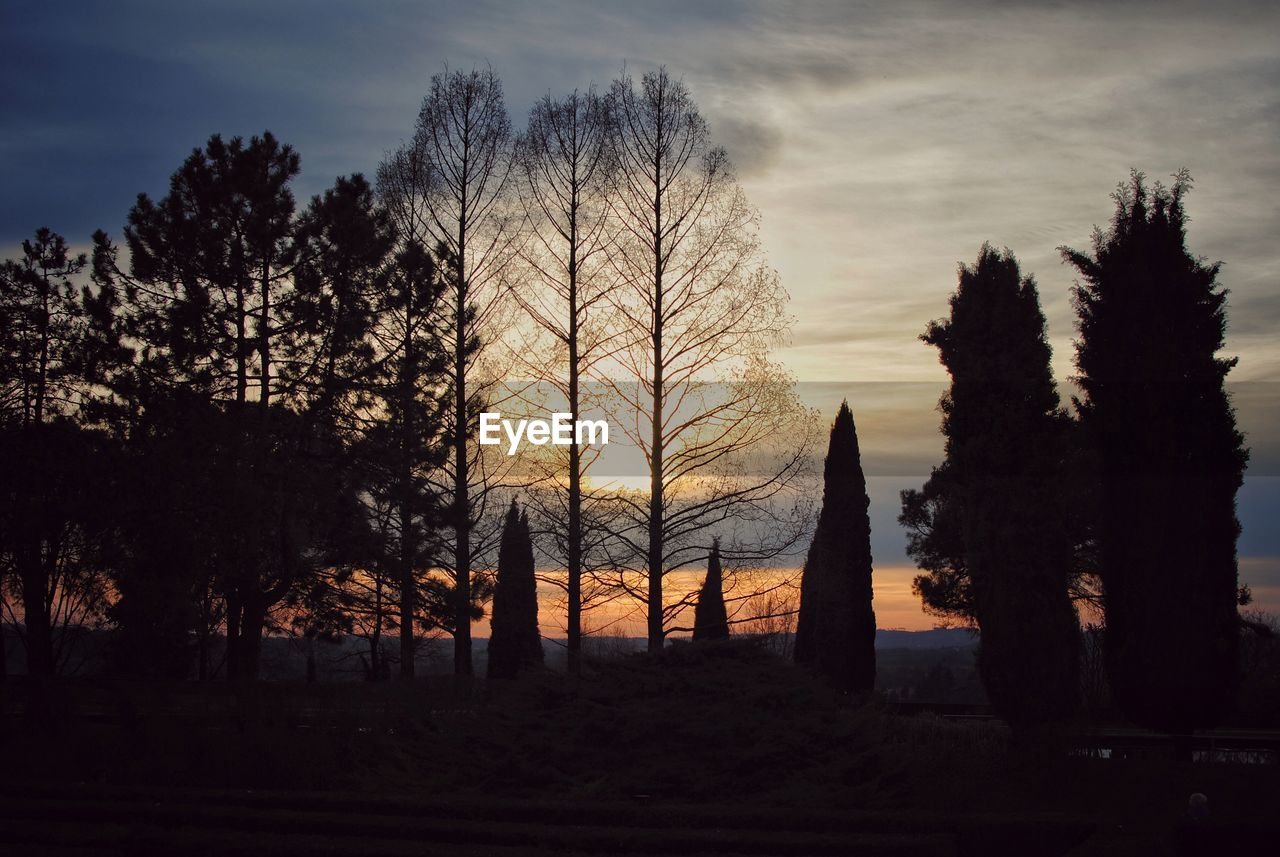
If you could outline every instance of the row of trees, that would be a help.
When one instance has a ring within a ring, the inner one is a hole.
[[[524,133],[513,133],[497,76],[487,69],[436,75],[409,141],[384,160],[372,185],[359,175],[345,176],[299,211],[290,188],[300,169],[299,154],[267,133],[249,140],[213,137],[184,161],[160,200],[142,193],[128,215],[123,248],[96,232],[90,260],[44,229],[4,269],[0,421],[18,466],[5,472],[1,553],[6,617],[22,630],[32,674],[58,668],[57,642],[102,613],[118,628],[116,653],[131,670],[182,675],[192,655],[202,678],[218,672],[214,641],[225,636],[227,676],[254,679],[263,635],[279,629],[312,636],[359,632],[370,638],[371,671],[386,673],[381,634],[398,632],[400,674],[412,676],[418,634],[452,633],[456,673],[471,673],[470,628],[491,595],[505,508],[517,491],[525,495],[533,539],[567,595],[569,667],[579,664],[583,611],[605,600],[634,596],[646,612],[650,647],[660,647],[696,596],[667,593],[665,575],[706,558],[712,532],[722,532],[729,574],[787,552],[805,531],[804,503],[787,491],[805,467],[807,422],[784,373],[765,358],[786,329],[785,294],[759,250],[756,217],[684,85],[662,71],[535,104]],[[576,419],[589,407],[602,408],[645,456],[646,486],[587,486],[596,451],[570,444],[565,458],[494,455],[476,441],[479,411],[535,409],[549,386]]]
[[[1083,277],[1074,294],[1079,323],[1076,364],[1082,394],[1074,420],[1061,406],[1051,372],[1045,324],[1033,278],[1022,276],[1013,255],[984,245],[974,266],[962,266],[949,318],[930,324],[922,339],[936,348],[953,381],[941,404],[947,457],[921,489],[903,492],[901,522],[909,531],[909,552],[924,571],[914,585],[928,611],[977,626],[981,633],[979,671],[993,704],[1012,724],[1029,725],[1067,717],[1077,701],[1080,630],[1074,603],[1100,606],[1105,622],[1104,645],[1112,694],[1133,721],[1161,729],[1181,730],[1213,725],[1234,702],[1242,594],[1237,582],[1235,497],[1248,459],[1223,382],[1236,361],[1216,356],[1225,343],[1225,292],[1217,285],[1218,264],[1205,264],[1186,250],[1184,199],[1191,178],[1181,172],[1171,188],[1148,189],[1140,173],[1117,192],[1112,226],[1095,234],[1092,253],[1063,248],[1063,256]]]

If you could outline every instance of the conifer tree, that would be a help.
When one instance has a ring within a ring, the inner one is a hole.
[[[513,499],[508,511],[500,544],[497,577],[493,598],[489,647],[488,677],[508,679],[544,663],[539,629],[534,556],[527,514],[522,514]]]
[[[1237,361],[1216,356],[1224,344],[1226,292],[1216,282],[1220,264],[1200,261],[1186,249],[1183,199],[1192,182],[1186,171],[1178,174],[1172,187],[1148,189],[1137,172],[1115,193],[1116,211],[1109,230],[1095,232],[1092,254],[1064,248],[1061,252],[1083,277],[1075,292],[1079,331],[1076,361],[1084,397],[1081,420],[1098,460],[1097,545],[1106,619],[1106,658],[1114,698],[1126,715],[1141,725],[1170,730],[1201,728],[1216,724],[1232,703],[1237,673],[1237,581],[1235,496],[1248,458],[1223,382]]]
[[[75,281],[88,264],[84,254],[73,254],[62,236],[43,227],[21,245],[21,258],[0,262],[0,450],[4,451],[0,474],[0,589],[8,588],[22,609],[21,635],[30,676],[47,676],[57,672],[69,630],[93,620],[104,598],[99,575],[108,469],[103,467],[109,444],[83,425],[81,406],[86,390],[86,309]],[[8,612],[14,605],[0,604]]]
[[[695,641],[728,638],[730,634],[723,594],[723,586],[719,544],[719,539],[714,539],[708,561],[707,574],[699,593],[695,608],[695,625],[692,636]]]
[[[364,497],[379,538],[375,565],[388,574],[398,592],[398,617],[401,678],[412,678],[415,673],[417,626],[427,624],[447,627],[457,615],[433,615],[431,600],[418,591],[427,583],[436,533],[446,514],[440,494],[432,489],[428,475],[442,464],[448,452],[442,415],[451,392],[437,309],[446,284],[434,258],[417,241],[409,241],[394,255],[393,262],[373,293],[374,323],[370,329],[378,357],[367,390],[375,406],[357,449],[364,478]]]
[[[200,525],[216,531],[176,552],[200,560],[200,570],[169,568],[160,555],[147,559],[146,567],[206,578],[170,591],[218,595],[227,644],[227,676],[240,681],[257,678],[263,637],[281,613],[300,619],[314,606],[315,578],[322,570],[350,562],[356,522],[355,481],[344,452],[358,379],[367,375],[372,354],[368,343],[369,295],[391,248],[390,225],[361,176],[340,179],[298,217],[291,185],[301,166],[297,152],[268,133],[248,139],[211,137],[204,148],[194,150],[170,180],[169,193],[157,201],[142,193],[131,210],[124,235],[129,249],[127,270],[120,267],[118,251],[104,232],[95,234],[94,267],[100,302],[111,302],[114,318],[101,320],[137,353],[108,370],[102,383],[114,395],[119,429],[140,442],[166,444],[182,434],[218,429],[200,457],[179,460],[201,510]],[[141,517],[164,514],[152,505]]]
[[[816,529],[802,568],[800,598],[793,653],[796,664],[812,664],[816,661],[815,630],[815,612],[817,583],[820,573],[817,567],[817,557],[820,532]]]
[[[1074,708],[1077,692],[1079,628],[1067,587],[1073,554],[1063,490],[1069,419],[1060,408],[1034,279],[1022,276],[1014,255],[983,245],[975,265],[960,267],[958,288],[950,300],[950,318],[931,323],[921,339],[937,348],[953,382],[941,402],[947,459],[931,479],[958,545],[967,582],[966,601],[982,634],[977,667],[993,706],[1013,727],[1063,718]]]
[[[796,651],[797,662],[810,663],[840,690],[858,692],[871,691],[875,681],[875,618],[872,602],[872,559],[870,545],[869,503],[853,416],[846,400],[842,404],[833,425],[824,470],[823,506],[803,573]]]

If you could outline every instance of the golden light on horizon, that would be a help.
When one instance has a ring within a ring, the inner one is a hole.
[[[910,566],[887,566],[873,571],[873,602],[878,628],[886,630],[931,630],[939,625],[938,620],[922,611],[919,600],[911,591],[911,581],[920,570]],[[634,598],[622,597],[583,612],[583,622],[587,635],[644,637],[646,633],[644,605]],[[539,623],[543,637],[555,639],[565,637],[566,617],[564,589],[545,579],[556,575],[552,570],[540,570],[538,587]],[[799,567],[740,571],[751,578],[740,580],[737,592],[744,595],[754,589],[763,590],[789,579],[793,582],[791,593],[798,598]],[[705,575],[705,569],[689,568],[669,572],[664,580],[665,602],[670,604],[696,592]],[[759,603],[749,599],[734,603],[735,590],[731,587],[726,593],[732,619],[749,620],[761,612]],[[488,616],[473,623],[472,630],[474,637],[487,637],[490,632]],[[745,621],[733,626],[734,633],[753,633],[753,622]],[[678,613],[674,625],[686,624]]]

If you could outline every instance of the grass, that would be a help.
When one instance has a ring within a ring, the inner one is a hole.
[[[325,809],[353,830],[379,811],[476,820],[458,836],[497,836],[495,823],[596,825],[613,837],[619,825],[756,831],[791,830],[792,834],[884,836],[885,854],[938,844],[893,839],[923,830],[954,837],[961,853],[984,853],[983,836],[1024,836],[1033,853],[1053,853],[1086,826],[1150,824],[1168,832],[1184,818],[1187,794],[1208,793],[1216,823],[1239,825],[1266,816],[1280,792],[1276,766],[1194,765],[1170,761],[1114,762],[1068,758],[1052,735],[1016,743],[998,722],[948,720],[929,714],[903,716],[841,696],[748,640],[720,644],[676,645],[657,655],[639,654],[596,663],[581,679],[547,671],[513,682],[456,684],[449,678],[406,683],[323,685],[157,685],[93,682],[59,684],[3,706],[13,722],[0,739],[7,783],[32,800],[43,787],[55,805],[71,784],[106,795],[166,795],[213,790],[222,804],[251,788],[255,807],[268,800],[270,813]],[[694,839],[662,838],[663,848],[704,846]]]

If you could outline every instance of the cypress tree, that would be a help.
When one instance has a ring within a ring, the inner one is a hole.
[[[714,539],[708,561],[707,574],[699,593],[695,608],[695,626],[693,632],[693,640],[727,639],[730,634],[723,594],[722,574],[719,547],[719,539]]]
[[[534,558],[527,515],[520,512],[514,499],[508,510],[500,545],[497,577],[492,604],[491,633],[489,642],[488,677],[509,679],[530,668],[543,665],[543,654],[539,630]]]
[[[1079,627],[1067,587],[1073,556],[1063,492],[1069,418],[1061,409],[1050,363],[1051,354],[1034,279],[1021,276],[1014,255],[984,245],[974,266],[960,266],[958,288],[950,300],[950,318],[930,324],[922,339],[937,348],[953,382],[941,401],[947,460],[931,481],[944,500],[936,507],[947,512],[962,555],[958,565],[967,575],[965,598],[981,633],[977,668],[994,708],[1016,728],[1063,718],[1076,706]]]
[[[1083,276],[1075,291],[1079,331],[1076,362],[1085,396],[1080,415],[1089,441],[1097,451],[1098,489],[1097,547],[1106,619],[1106,658],[1114,699],[1130,719],[1145,726],[1175,731],[1215,725],[1233,700],[1237,674],[1237,581],[1235,496],[1248,458],[1223,382],[1236,361],[1215,356],[1224,345],[1226,292],[1216,282],[1221,263],[1207,264],[1186,250],[1183,198],[1192,181],[1184,170],[1171,187],[1148,190],[1140,172],[1115,193],[1116,211],[1109,230],[1096,230],[1091,254],[1063,247],[1063,255]]]
[[[873,689],[875,678],[875,617],[872,605],[872,559],[870,545],[869,504],[853,416],[846,400],[842,404],[833,425],[824,470],[823,505],[803,573],[796,650],[796,662],[811,663],[840,690],[862,692]]]
[[[815,612],[817,583],[819,575],[817,564],[817,548],[819,541],[820,531],[816,529],[802,568],[800,598],[793,654],[796,664],[811,665],[816,662],[815,629]]]

